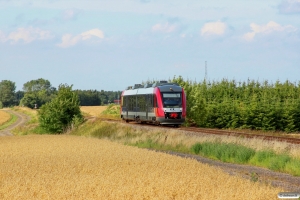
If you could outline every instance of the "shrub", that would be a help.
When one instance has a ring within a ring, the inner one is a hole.
[[[77,94],[72,91],[72,86],[64,85],[63,84],[59,86],[59,90],[57,96],[49,102],[42,106],[38,113],[39,117],[40,126],[46,130],[52,133],[60,133],[64,132],[68,128],[73,126],[73,125],[77,126],[83,119],[80,109],[79,99]]]

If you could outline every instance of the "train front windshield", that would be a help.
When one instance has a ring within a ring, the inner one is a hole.
[[[169,108],[182,107],[182,93],[180,92],[175,92],[169,93],[169,92],[167,93],[162,93],[163,103],[163,104],[165,108]]]

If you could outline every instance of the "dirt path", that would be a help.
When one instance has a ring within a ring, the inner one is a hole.
[[[21,113],[16,112],[12,110],[7,109],[3,109],[3,111],[13,114],[17,116],[17,118],[16,122],[12,124],[6,128],[2,130],[0,130],[0,136],[13,136],[13,133],[12,135],[11,130],[18,126],[21,126],[25,124],[30,119],[29,116],[26,115]]]

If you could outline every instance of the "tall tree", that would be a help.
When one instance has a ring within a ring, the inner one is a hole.
[[[49,80],[46,80],[42,78],[40,78],[36,80],[32,80],[27,82],[23,85],[23,89],[25,93],[28,92],[35,92],[43,90],[47,90],[45,91],[51,90],[51,85]]]
[[[41,127],[48,131],[52,133],[60,133],[64,132],[68,128],[78,125],[83,121],[83,118],[80,110],[79,99],[77,93],[72,91],[72,86],[60,84],[57,96],[47,103],[43,105],[40,109],[38,113],[40,124]]]
[[[0,83],[0,101],[4,107],[11,106],[15,104],[15,91],[16,89],[15,82],[13,82],[9,80],[2,80]]]
[[[39,107],[48,102],[53,98],[55,93],[56,93],[56,88],[52,87],[50,81],[40,78],[40,79],[28,81],[23,85],[23,89],[25,94],[20,103],[20,104],[28,107],[33,108],[37,105]]]

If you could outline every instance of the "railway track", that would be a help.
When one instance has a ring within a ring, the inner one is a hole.
[[[278,141],[290,143],[295,144],[300,144],[300,140],[299,138],[295,138],[282,136],[276,136],[259,134],[251,133],[245,133],[234,131],[223,130],[213,129],[200,128],[192,127],[180,127],[179,130],[183,130],[187,131],[211,134],[218,135],[223,135],[240,137],[247,138],[257,138],[270,141]]]
[[[285,142],[293,144],[300,144],[300,138],[281,136],[267,135],[263,134],[249,133],[240,132],[236,131],[232,131],[216,129],[201,128],[195,127],[181,127],[176,129],[186,131],[193,133],[193,135],[197,135],[197,133],[202,134],[202,133],[218,135],[222,135],[239,137],[246,138],[257,138],[270,141],[278,141]],[[100,120],[107,121],[112,121],[121,123],[125,123],[123,121],[114,119],[99,118]],[[130,123],[132,124],[146,126],[156,126],[152,124],[142,124],[135,122]],[[161,128],[174,129],[174,127],[168,126],[160,126]]]

